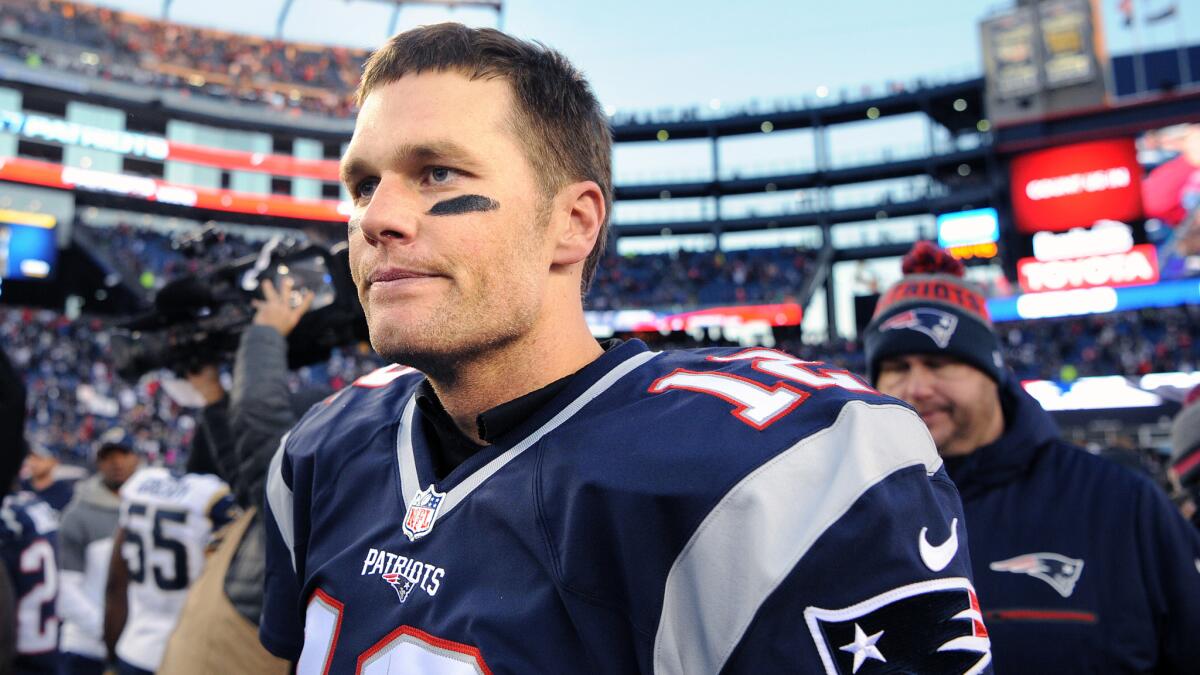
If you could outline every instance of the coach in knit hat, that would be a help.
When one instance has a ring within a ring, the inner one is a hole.
[[[1004,378],[1003,361],[982,290],[963,278],[963,264],[929,242],[919,242],[901,262],[905,276],[882,296],[864,337],[869,376],[884,392],[912,402],[928,427],[942,456],[962,456],[998,438],[1004,427],[997,387]]]
[[[883,295],[863,336],[870,380],[880,391],[909,402],[922,417],[962,497],[967,522],[955,524],[955,535],[946,541],[930,541],[922,528],[913,547],[927,564],[937,565],[939,551],[959,546],[969,527],[967,547],[998,673],[1191,672],[1200,661],[1200,583],[1200,534],[1187,524],[1156,485],[1118,465],[1064,442],[1048,413],[1027,393],[1004,365],[983,292],[964,278],[963,264],[929,242],[919,242],[901,262],[905,276]]]

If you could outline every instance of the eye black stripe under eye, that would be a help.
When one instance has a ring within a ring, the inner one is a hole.
[[[448,215],[456,215],[473,212],[484,212],[498,209],[500,205],[497,201],[482,195],[463,195],[436,203],[426,214],[439,216]]]

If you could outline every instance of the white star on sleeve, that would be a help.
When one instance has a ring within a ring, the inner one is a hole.
[[[886,659],[876,645],[883,635],[884,630],[868,637],[859,625],[855,622],[855,638],[853,642],[841,647],[840,650],[853,654],[853,659],[852,673],[857,673],[868,658],[876,659],[886,663]]]

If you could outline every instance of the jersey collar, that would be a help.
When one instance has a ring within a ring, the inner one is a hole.
[[[435,480],[427,452],[418,458],[413,438],[422,432],[418,429],[417,392],[411,395],[403,410],[397,433],[397,458],[401,495],[407,505],[425,487],[442,485],[445,497],[440,506],[438,518],[442,519],[480,485],[514,459],[518,457],[544,436],[563,424],[626,375],[656,356],[659,352],[651,352],[640,340],[631,340],[610,349],[567,381],[560,392],[513,428],[497,435],[493,445],[482,449],[467,460],[445,480]]]

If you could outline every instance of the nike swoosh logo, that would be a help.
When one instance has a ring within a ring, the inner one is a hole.
[[[950,526],[951,532],[949,538],[941,544],[936,546],[930,544],[926,537],[928,530],[927,526],[921,529],[919,537],[919,548],[920,556],[924,564],[933,572],[939,572],[946,568],[957,553],[958,548],[957,525],[957,518],[954,518]]]

